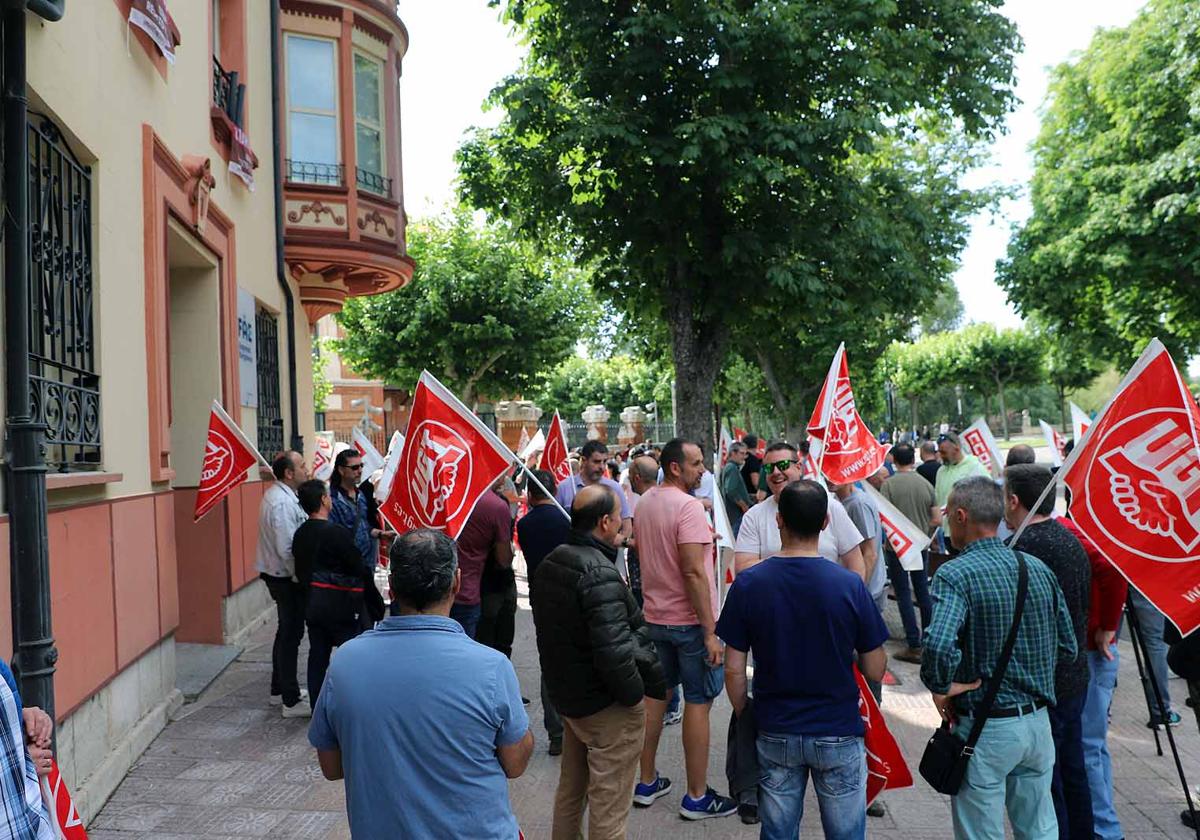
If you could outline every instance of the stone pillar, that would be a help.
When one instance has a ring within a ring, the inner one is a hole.
[[[620,415],[621,424],[618,441],[621,446],[631,446],[646,441],[644,426],[648,417],[645,411],[638,406],[628,406],[623,409]]]
[[[543,412],[533,403],[526,400],[508,400],[495,403],[495,412],[497,423],[497,432],[503,443],[516,453],[518,447],[523,427],[532,438],[537,428],[537,422]]]
[[[603,405],[595,405],[587,407],[581,416],[587,425],[587,439],[600,441],[607,444],[608,431],[607,424],[610,414]]]
[[[1032,433],[1032,426],[1030,413],[1028,409],[1023,409],[1021,413],[1021,429],[1020,433],[1024,436]]]

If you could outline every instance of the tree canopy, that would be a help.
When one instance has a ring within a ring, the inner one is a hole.
[[[529,54],[521,70],[494,90],[490,104],[505,111],[499,127],[477,131],[459,151],[462,192],[470,203],[513,221],[530,238],[559,242],[596,267],[594,281],[602,294],[623,310],[662,320],[670,327],[681,433],[710,443],[713,385],[729,347],[733,315],[744,301],[759,296],[812,311],[854,306],[884,288],[913,290],[929,280],[930,261],[951,257],[930,246],[920,215],[940,216],[940,200],[913,200],[926,183],[919,168],[887,166],[886,157],[929,123],[952,126],[957,137],[988,137],[1010,106],[1015,26],[998,12],[999,0],[922,0],[901,4],[856,0],[722,0],[685,4],[612,4],[583,0],[494,0],[527,43]]]
[[[408,226],[408,251],[418,264],[412,284],[385,295],[349,299],[338,317],[345,336],[337,342],[338,351],[351,366],[362,373],[402,385],[414,383],[424,368],[432,369],[470,407],[482,396],[496,398],[525,390],[538,373],[568,357],[597,310],[584,276],[566,261],[547,258],[513,236],[507,225],[478,226],[467,212],[457,212]]]
[[[547,412],[558,410],[566,421],[578,423],[585,408],[594,404],[605,405],[614,415],[627,406],[641,406],[655,401],[659,407],[659,416],[669,415],[671,403],[670,383],[674,373],[668,365],[658,366],[620,353],[606,359],[594,359],[573,355],[539,376],[526,395]]]
[[[1079,343],[1122,368],[1139,354],[1150,337],[1159,336],[1179,359],[1200,351],[1200,72],[1200,6],[1189,0],[1152,0],[1128,28],[1100,31],[1078,59],[1058,66],[1053,73],[1040,134],[1034,145],[1035,169],[1031,187],[1032,216],[1012,237],[1006,258],[998,263],[998,281],[1024,315],[1039,315],[1059,329],[1063,339]]]

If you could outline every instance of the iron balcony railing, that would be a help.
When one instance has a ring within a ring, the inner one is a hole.
[[[226,71],[221,65],[218,59],[214,55],[213,60],[213,97],[215,106],[223,112],[235,126],[242,127],[242,112],[245,93],[245,85],[238,82],[238,73],[234,71]]]
[[[391,197],[392,179],[375,172],[356,166],[356,181],[359,188],[381,195]]]
[[[287,180],[291,182],[325,185],[340,186],[344,185],[344,166],[340,164],[331,164],[301,161],[285,159]]]

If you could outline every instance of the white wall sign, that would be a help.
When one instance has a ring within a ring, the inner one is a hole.
[[[256,326],[256,300],[252,294],[238,287],[237,330],[239,365],[240,395],[241,405],[248,407],[257,407]]]

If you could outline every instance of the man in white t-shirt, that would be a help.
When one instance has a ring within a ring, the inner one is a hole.
[[[789,443],[777,442],[769,446],[763,459],[762,472],[771,495],[764,501],[755,505],[744,515],[735,545],[735,569],[740,572],[781,551],[781,539],[776,517],[778,511],[777,498],[786,485],[801,478],[802,472],[796,449]],[[820,555],[866,578],[866,569],[860,546],[864,539],[837,498],[830,493],[829,524],[820,534],[818,547]]]

